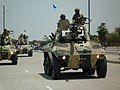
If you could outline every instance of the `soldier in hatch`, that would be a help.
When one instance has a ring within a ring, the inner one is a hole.
[[[84,25],[86,20],[84,16],[82,15],[84,14],[80,14],[80,10],[77,8],[73,11],[75,11],[75,14],[74,14],[72,19],[73,23],[76,23],[80,25]]]
[[[58,22],[56,34],[57,39],[58,38],[60,38],[62,34],[62,31],[67,31],[69,27],[69,23],[70,24],[68,19],[65,18],[67,17],[63,14],[60,15],[60,20]]]
[[[77,8],[73,11],[75,11],[75,14],[74,14],[72,19],[73,23],[78,24],[78,25],[83,27],[84,31],[84,33],[83,33],[86,40],[90,40],[88,36],[88,34],[84,26],[86,19],[86,17],[82,16],[84,15],[80,13],[80,9]]]
[[[9,36],[10,32],[9,30],[5,29],[4,30],[1,37],[2,41],[1,39],[1,43],[6,45],[11,44],[11,41]]]
[[[21,34],[20,35],[18,38],[18,45],[24,45],[25,44],[24,40],[24,36],[25,35]]]
[[[63,14],[60,15],[60,20],[58,22],[58,29],[62,29],[64,31],[68,30],[69,26],[69,20],[65,18],[67,17]]]

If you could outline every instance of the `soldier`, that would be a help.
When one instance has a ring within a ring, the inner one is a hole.
[[[63,14],[60,15],[60,20],[58,22],[56,34],[57,39],[58,38],[60,38],[62,34],[62,31],[67,31],[69,27],[69,23],[70,24],[68,19],[65,18],[67,17]]]
[[[77,8],[73,11],[75,11],[75,14],[74,14],[72,19],[74,24],[75,23],[76,23],[80,25],[84,25],[85,23],[85,19],[83,15],[84,14],[80,14],[80,10]]]
[[[69,20],[65,18],[67,17],[63,14],[60,15],[60,20],[58,22],[58,28],[66,31],[68,29],[69,25]]]
[[[25,35],[21,34],[20,35],[18,38],[18,43],[19,45],[23,45],[24,44],[24,40],[23,36]]]
[[[1,43],[6,45],[11,43],[10,36],[9,38],[10,31],[6,29],[3,30],[5,31],[3,31],[1,39],[2,39],[1,42]]]

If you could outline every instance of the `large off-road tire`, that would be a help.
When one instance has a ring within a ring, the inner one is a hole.
[[[45,74],[47,74],[49,76],[53,75],[52,74],[52,70],[51,63],[48,56],[45,56],[44,58],[44,62],[43,67],[44,65],[44,70]]]
[[[33,55],[33,51],[31,49],[28,53],[28,56],[32,57]]]
[[[12,63],[13,65],[17,65],[18,61],[18,59],[17,55],[18,54],[12,56]]]
[[[95,73],[95,69],[88,69],[82,68],[83,73],[89,75],[94,75]]]
[[[100,78],[105,78],[106,77],[107,69],[107,61],[105,57],[103,60],[99,60],[97,63],[97,76]]]
[[[55,79],[59,79],[61,75],[61,69],[59,60],[53,55],[52,70],[52,78]]]

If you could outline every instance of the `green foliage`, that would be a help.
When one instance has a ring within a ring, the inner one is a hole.
[[[120,25],[119,27],[115,27],[114,32],[110,33],[107,38],[108,40],[108,45],[111,46],[120,46]]]
[[[101,44],[101,45],[106,47],[107,36],[109,33],[107,28],[106,27],[106,23],[101,23],[99,27],[98,25],[97,32],[99,37],[99,41]]]
[[[98,42],[98,35],[90,35],[90,40],[96,42]]]
[[[101,23],[100,27],[99,25],[97,29],[97,30],[99,37],[104,37],[109,33],[107,28],[106,27],[106,23]]]

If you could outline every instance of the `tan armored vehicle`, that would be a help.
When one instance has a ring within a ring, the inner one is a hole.
[[[32,57],[33,55],[33,53],[31,45],[29,45],[28,38],[29,37],[24,34],[22,34],[18,37],[18,41],[16,47],[17,45],[17,53],[20,54],[29,54],[27,55]]]
[[[56,37],[57,35],[52,34],[51,36],[52,42],[48,44],[44,47],[44,71],[46,75],[52,76],[53,79],[57,79],[60,78],[61,72],[62,71],[71,69],[74,70],[82,69],[85,74],[91,75],[95,74],[95,69],[97,72],[97,76],[100,78],[104,78],[106,77],[107,69],[107,63],[104,50],[102,48],[100,45],[101,44],[97,44],[90,42],[90,40],[88,35],[86,32],[85,27],[75,24],[71,24],[68,30],[68,31],[61,30],[61,36],[57,38]]]
[[[13,62],[12,63],[12,64],[17,65],[18,61],[18,59],[16,51],[17,51],[16,48],[12,43],[10,36],[9,36],[11,31],[9,31],[5,29],[4,28],[4,32],[0,35],[0,62],[2,60],[6,60],[7,59]]]

